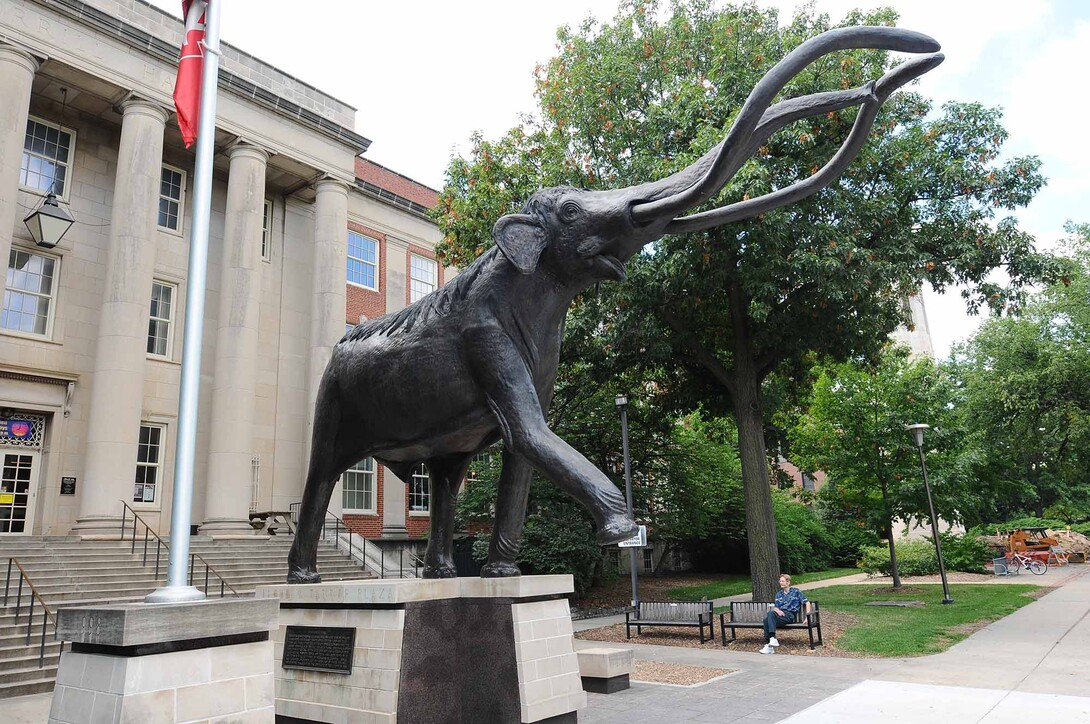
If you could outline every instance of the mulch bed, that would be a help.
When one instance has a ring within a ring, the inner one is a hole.
[[[734,672],[736,670],[642,660],[636,660],[633,671],[630,677],[632,681],[688,686],[692,686],[704,683],[718,677]]]
[[[595,609],[609,609],[629,605],[631,597],[631,583],[628,574],[602,585],[596,586],[582,598],[571,600],[572,607],[580,610]],[[653,601],[670,600],[664,591],[675,587],[705,585],[722,580],[721,576],[707,575],[679,574],[677,575],[647,576],[640,575],[638,583],[641,600]]]
[[[623,644],[628,643],[674,646],[722,651],[717,614],[715,621],[715,639],[701,644],[697,633],[693,628],[677,627],[663,627],[645,628],[643,634],[626,639],[625,626],[621,624],[578,632],[574,635],[579,639]],[[856,617],[850,614],[823,610],[821,616],[824,644],[811,651],[806,630],[784,630],[778,638],[781,644],[776,653],[789,655],[855,658],[872,658],[873,656],[836,649],[835,644],[844,631],[856,621]],[[763,630],[759,629],[737,629],[737,640],[728,643],[727,650],[757,652],[764,644]]]

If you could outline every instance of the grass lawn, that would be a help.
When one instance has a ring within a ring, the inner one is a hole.
[[[1048,591],[1032,585],[1018,584],[959,584],[950,586],[954,604],[942,605],[942,586],[933,584],[914,585],[899,593],[890,593],[889,589],[863,585],[837,585],[806,591],[808,598],[819,601],[823,613],[829,611],[848,613],[856,619],[835,642],[838,649],[873,655],[894,657],[932,654],[943,651],[984,625],[1005,616],[1036,599],[1034,595]],[[866,606],[867,601],[908,600],[926,602],[924,607]]]
[[[709,600],[748,593],[751,589],[751,580],[748,574],[732,574],[724,576],[721,580],[708,584],[699,586],[687,586],[668,589],[664,592],[670,599],[696,601],[706,596]],[[792,575],[792,585],[856,574],[860,570],[853,568],[837,568],[823,571],[804,573]]]

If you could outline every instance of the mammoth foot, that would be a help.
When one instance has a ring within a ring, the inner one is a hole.
[[[639,526],[626,514],[616,514],[609,517],[599,529],[597,536],[598,544],[603,545],[615,544],[633,537],[639,532]]]
[[[521,571],[514,563],[502,561],[487,563],[482,569],[480,574],[482,578],[493,578],[512,577],[521,576]]]
[[[422,574],[423,578],[456,578],[458,574],[454,565],[450,563],[425,565]]]
[[[287,577],[287,584],[312,584],[321,582],[321,577],[317,570],[300,568],[291,568]]]

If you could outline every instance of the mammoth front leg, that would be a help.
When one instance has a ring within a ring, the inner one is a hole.
[[[469,349],[473,364],[473,372],[499,425],[506,449],[523,458],[589,510],[598,528],[598,541],[602,544],[612,544],[630,538],[638,532],[638,527],[627,511],[625,498],[610,479],[573,448],[549,429],[544,417],[537,391],[525,362],[508,336],[498,327],[472,330]]]
[[[455,457],[435,458],[427,460],[430,488],[430,511],[431,523],[430,534],[424,558],[423,578],[449,578],[457,576],[452,555],[456,499],[458,489],[466,474],[471,457],[459,456]]]
[[[525,458],[511,453],[504,449],[502,470],[498,486],[495,520],[490,540],[488,561],[481,571],[481,577],[507,577],[521,575],[516,563],[525,520],[532,468]]]

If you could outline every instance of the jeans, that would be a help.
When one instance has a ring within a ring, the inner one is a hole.
[[[767,614],[764,620],[764,629],[765,641],[768,642],[771,638],[775,636],[778,624],[786,624],[795,622],[794,616],[780,616],[770,609]]]

